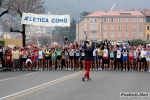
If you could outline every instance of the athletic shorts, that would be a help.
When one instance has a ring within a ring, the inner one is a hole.
[[[108,64],[109,63],[109,59],[103,59],[103,64]]]
[[[146,62],[146,58],[141,58],[141,62]]]
[[[133,58],[134,62],[135,61],[139,60],[137,58]]]
[[[6,64],[11,64],[12,63],[11,60],[6,60],[6,62],[5,60]]]
[[[27,58],[22,58],[22,61],[25,62],[26,62]]]
[[[110,60],[115,60],[115,58],[110,58]]]
[[[45,60],[51,60],[49,58],[51,57],[45,57]]]
[[[61,60],[61,56],[57,56],[57,60]]]
[[[80,56],[76,56],[76,60],[79,60]]]
[[[81,60],[84,60],[84,56],[83,57],[82,55]]]
[[[74,59],[74,56],[70,56],[69,59],[72,60]]]
[[[38,58],[39,61],[42,61],[43,59]]]
[[[121,62],[121,58],[116,58],[116,60],[115,58],[116,62]]]
[[[150,60],[149,56],[147,59],[146,57],[146,61],[150,61]]]
[[[22,60],[21,56],[18,60],[18,61],[22,61]]]
[[[65,59],[69,59],[69,56],[65,56]]]
[[[34,58],[35,62],[36,61],[40,60],[38,58]]]
[[[96,61],[97,59],[97,57],[95,56],[93,56],[93,60]]]
[[[125,61],[129,60],[128,59],[128,57],[127,56],[123,56],[122,60]]]
[[[132,56],[128,58],[130,61],[133,60],[133,56]]]
[[[102,56],[98,56],[98,60],[101,60],[102,58]]]

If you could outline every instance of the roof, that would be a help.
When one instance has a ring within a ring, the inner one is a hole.
[[[137,11],[132,11],[126,10],[128,11],[100,11],[92,13],[88,15],[87,16],[87,17],[91,17],[104,16],[130,16],[128,15],[133,16],[138,16],[136,15],[141,16],[145,16],[141,13],[143,12]]]
[[[146,16],[150,16],[150,9],[146,9],[142,10],[142,13]]]

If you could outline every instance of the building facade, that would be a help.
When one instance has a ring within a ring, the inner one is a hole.
[[[6,39],[11,39],[11,33],[3,33],[3,38]]]
[[[123,40],[141,39],[144,40],[146,36],[145,31],[145,17],[143,13],[139,11],[99,11],[88,15],[84,18],[76,23],[76,40],[81,40],[85,38],[86,35],[89,39],[100,40],[102,40],[107,39],[112,41]]]
[[[150,10],[149,9],[145,9],[141,12],[145,15],[145,25],[146,25],[145,29],[146,31],[145,30],[146,34],[146,39],[149,40],[150,40]]]

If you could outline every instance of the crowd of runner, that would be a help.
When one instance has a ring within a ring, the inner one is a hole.
[[[11,48],[7,48],[7,51],[6,49],[4,54],[4,52],[1,45],[0,46],[0,56],[1,60],[5,58],[5,67],[10,71],[18,71],[22,70],[29,71],[34,70],[38,71],[47,70],[80,70],[84,69],[84,55],[85,57],[84,48],[84,41],[83,41],[79,43],[72,43],[64,45],[59,45],[55,46],[53,45],[40,47],[36,46],[30,48],[22,47],[24,48],[17,47]],[[92,66],[91,70],[106,70],[127,71],[145,71],[150,72],[150,47],[147,45],[144,46],[140,45],[137,46],[125,45],[122,44],[118,45],[117,44],[113,45],[111,43],[107,43],[107,41],[106,41],[101,44],[97,44],[93,52],[93,59]]]

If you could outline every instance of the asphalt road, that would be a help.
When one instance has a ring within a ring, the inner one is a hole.
[[[32,72],[21,71],[17,72],[0,72],[0,99],[9,100],[119,100],[120,98],[120,92],[149,92],[150,94],[150,73],[144,72],[133,72],[111,71],[91,71],[91,81],[87,81],[83,82],[81,79],[84,73],[84,71],[35,71]]]

